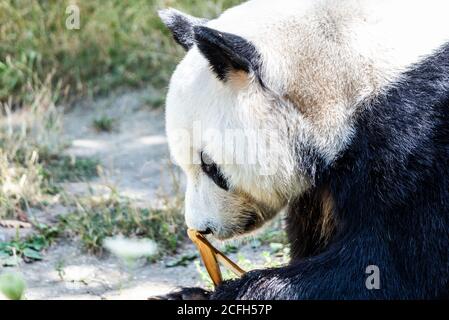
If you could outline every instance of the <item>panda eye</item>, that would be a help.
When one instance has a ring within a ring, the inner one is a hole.
[[[227,191],[229,190],[229,187],[227,182],[224,176],[215,162],[206,154],[202,152],[201,153],[201,167],[203,172],[219,187]]]

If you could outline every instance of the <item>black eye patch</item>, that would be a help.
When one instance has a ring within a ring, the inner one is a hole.
[[[229,190],[229,187],[225,177],[224,176],[215,162],[213,162],[211,158],[206,154],[202,152],[201,153],[201,167],[203,172],[219,187],[227,191]]]

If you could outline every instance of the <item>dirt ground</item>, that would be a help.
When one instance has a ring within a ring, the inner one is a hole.
[[[64,117],[64,137],[71,143],[66,153],[78,156],[88,156],[98,158],[105,169],[104,176],[87,182],[77,183],[67,183],[63,186],[67,192],[77,194],[87,193],[90,187],[97,193],[105,192],[104,183],[116,185],[120,193],[144,205],[157,206],[161,193],[170,195],[171,189],[171,170],[175,170],[170,163],[164,128],[164,113],[163,108],[154,109],[149,106],[148,99],[152,92],[144,91],[133,91],[82,103],[66,113]],[[133,266],[126,265],[114,257],[99,258],[84,252],[77,241],[61,240],[46,251],[43,261],[28,264],[22,263],[18,268],[24,276],[27,283],[26,299],[145,299],[151,296],[165,294],[179,286],[205,286],[194,261],[185,266],[170,268],[166,267],[167,261],[178,259],[187,252],[196,252],[194,246],[188,243],[181,245],[178,256],[163,258],[155,263],[138,263]],[[115,130],[110,133],[98,133],[92,127],[93,120],[102,114],[117,120]],[[239,255],[250,259],[254,266],[263,265],[262,253],[267,247],[253,248],[247,245],[239,249]],[[40,213],[44,220],[64,213],[67,209],[61,206],[54,206],[48,212]],[[0,228],[0,239],[8,237],[7,230]]]

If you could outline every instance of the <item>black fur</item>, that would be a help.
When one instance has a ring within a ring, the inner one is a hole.
[[[324,207],[327,205],[322,201],[330,194],[329,187],[325,186],[320,188],[314,188],[298,199],[296,199],[289,204],[290,212],[287,218],[286,224],[291,250],[295,259],[308,257],[320,254],[327,247],[328,243],[334,234],[335,222],[332,216],[330,217],[325,214],[326,209]]]
[[[229,185],[228,181],[224,175],[223,174],[218,165],[208,156],[203,152],[201,152],[201,169],[217,186],[226,191],[229,191]]]
[[[243,71],[248,73],[252,71],[259,78],[260,60],[259,54],[252,43],[236,35],[222,32],[203,26],[194,26],[194,34],[195,40],[199,49],[208,60],[212,69],[220,80],[226,81],[231,71]]]
[[[292,242],[292,262],[288,267],[250,272],[241,279],[224,283],[212,295],[212,299],[428,299],[449,298],[449,85],[449,44],[402,76],[402,80],[376,99],[365,103],[356,124],[356,133],[350,146],[331,167],[315,166],[315,187],[310,193],[293,202],[289,209],[288,227],[289,237]],[[324,243],[315,235],[320,207],[316,196],[323,187],[328,188],[333,200],[335,227],[330,240]],[[368,265],[377,265],[380,270],[380,290],[367,290],[365,283],[368,276],[365,271]]]
[[[200,288],[180,288],[182,289],[177,289],[173,291],[166,295],[160,296],[153,296],[148,298],[148,300],[184,300],[188,301],[193,300],[209,300],[210,298],[210,292]]]

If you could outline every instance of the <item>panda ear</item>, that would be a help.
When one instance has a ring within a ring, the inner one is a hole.
[[[246,40],[236,35],[222,32],[203,26],[194,26],[194,37],[198,48],[210,63],[212,69],[221,81],[226,81],[232,72],[241,71],[248,73],[252,71],[257,73],[259,62],[258,54],[253,44]]]
[[[193,27],[206,24],[208,20],[194,17],[171,8],[167,9],[158,11],[159,16],[164,24],[168,27],[172,34],[176,42],[179,44],[187,51],[194,45],[194,36]]]

